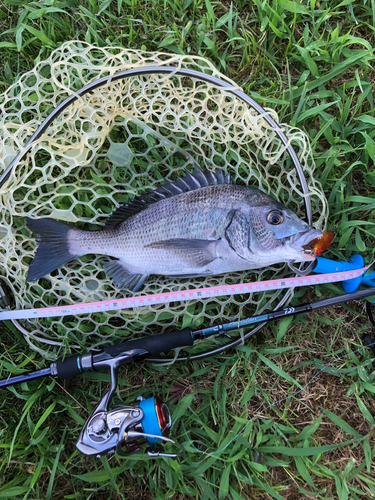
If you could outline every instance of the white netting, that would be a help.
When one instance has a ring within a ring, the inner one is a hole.
[[[265,120],[238,98],[221,89],[199,80],[175,75],[154,75],[136,77],[111,83],[81,97],[55,120],[15,169],[10,178],[0,189],[0,272],[14,293],[17,308],[43,307],[124,297],[101,268],[105,257],[91,255],[72,262],[36,283],[26,283],[27,270],[36,248],[35,240],[25,224],[24,216],[39,217],[46,216],[91,228],[101,225],[116,206],[149,189],[158,186],[164,178],[173,180],[186,167],[191,168],[193,158],[202,167],[214,170],[218,165],[231,173],[235,182],[261,188],[304,217],[303,195],[297,172],[285,147],[275,132]],[[53,52],[48,60],[40,62],[0,97],[0,172],[4,170],[37,127],[59,103],[86,84],[104,76],[123,70],[146,65],[167,65],[204,72],[234,84],[203,58],[134,51],[121,48],[98,48],[82,42],[68,42]],[[194,318],[205,324],[238,317],[246,303],[250,306],[246,312],[253,313],[276,306],[283,292],[276,291],[250,296],[238,296],[141,308],[136,310],[75,317],[45,319],[23,322],[30,343],[47,356],[51,356],[49,341],[61,342],[66,347],[77,345],[93,348],[134,333],[160,332],[171,324],[187,324]],[[138,294],[147,294],[285,276],[292,273],[284,266],[275,266],[269,269],[189,280],[174,280],[162,277],[151,277]],[[327,203],[320,185],[313,177],[314,163],[308,138],[301,130],[282,124],[282,128],[298,155],[310,190],[314,227],[324,228],[327,216]],[[266,109],[274,120],[279,119],[273,110]]]

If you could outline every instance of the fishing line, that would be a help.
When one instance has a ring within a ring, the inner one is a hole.
[[[221,453],[227,449],[246,429],[251,422],[256,418],[262,414],[267,410],[283,402],[295,397],[305,390],[312,382],[316,378],[325,370],[330,367],[338,361],[342,360],[351,355],[359,352],[370,347],[375,346],[375,342],[374,342],[358,349],[350,352],[338,358],[318,371],[306,384],[304,387],[295,393],[279,400],[266,407],[254,415],[238,433],[231,439],[227,445],[220,449],[214,452],[208,452],[199,450],[194,444],[190,438],[185,427],[183,420],[181,422],[186,436],[188,440],[191,445],[197,452],[208,456],[212,456]]]

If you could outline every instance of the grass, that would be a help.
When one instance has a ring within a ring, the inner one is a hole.
[[[358,499],[375,497],[375,436],[374,373],[370,349],[347,355],[362,346],[361,335],[370,329],[362,303],[332,308],[318,314],[297,317],[291,324],[274,323],[248,344],[234,351],[206,361],[155,369],[141,364],[122,369],[118,397],[129,404],[140,394],[159,392],[169,403],[174,415],[173,435],[187,448],[187,456],[179,460],[91,459],[78,454],[74,446],[83,423],[109,383],[108,373],[92,374],[63,383],[50,379],[15,386],[3,392],[0,405],[0,499],[206,499]],[[274,107],[282,120],[306,130],[312,141],[318,176],[331,205],[329,224],[337,233],[328,257],[345,259],[360,252],[369,264],[375,256],[375,142],[374,71],[375,0],[314,1],[264,0],[230,2],[149,0],[85,1],[42,1],[3,0],[0,6],[0,91],[4,91],[23,73],[65,41],[78,38],[102,46],[110,44],[152,51],[159,50],[205,56],[262,104]],[[21,367],[32,370],[44,364],[11,323],[0,324],[2,378]],[[296,292],[295,303],[339,292],[339,287],[329,286]],[[271,407],[248,424],[249,420],[274,402],[296,393],[325,365],[343,356],[347,356],[325,370],[300,394]],[[245,425],[245,430],[228,448],[224,447]],[[187,434],[199,451],[188,442]]]

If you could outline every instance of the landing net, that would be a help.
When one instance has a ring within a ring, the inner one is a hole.
[[[50,217],[89,229],[100,228],[116,206],[161,184],[164,179],[173,180],[196,162],[203,168],[214,170],[218,167],[230,172],[235,183],[257,187],[268,193],[305,218],[304,194],[297,171],[286,147],[264,117],[236,96],[217,86],[198,79],[175,74],[163,75],[153,74],[113,81],[79,98],[62,112],[33,145],[0,189],[0,275],[13,292],[16,309],[66,305],[124,297],[125,292],[117,289],[103,270],[103,264],[109,257],[90,255],[72,262],[35,283],[26,283],[28,266],[36,251],[35,239],[26,225],[24,217]],[[235,85],[208,61],[199,57],[143,52],[111,47],[101,48],[77,41],[66,43],[24,75],[0,97],[0,174],[4,170],[46,117],[66,98],[94,80],[131,68],[163,65],[199,71]],[[54,357],[58,346],[92,349],[136,335],[162,332],[171,325],[206,325],[225,320],[233,320],[244,314],[258,314],[266,309],[274,309],[285,292],[279,290],[249,295],[241,295],[139,308],[132,310],[73,317],[28,320],[21,323],[30,346],[47,357]],[[202,278],[179,280],[154,276],[147,281],[137,295],[157,293],[292,276],[286,265],[276,265],[266,269]],[[308,137],[300,130],[285,124],[279,124],[298,156],[310,192],[313,226],[324,230],[327,218],[327,203],[320,184],[314,178],[314,163]],[[265,112],[278,123],[278,115],[268,107]]]

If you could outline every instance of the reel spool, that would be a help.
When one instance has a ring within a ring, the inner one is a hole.
[[[114,453],[125,458],[131,455],[145,451],[152,457],[177,457],[184,452],[183,448],[177,443],[168,437],[172,422],[169,407],[157,396],[145,399],[140,396],[138,405],[133,406],[125,405],[115,405],[111,411],[102,411],[99,404],[97,408],[89,418],[81,432],[77,445],[78,450],[87,456],[95,455],[100,456]],[[156,450],[155,444],[168,442],[177,445],[182,451],[175,453],[167,453]]]

